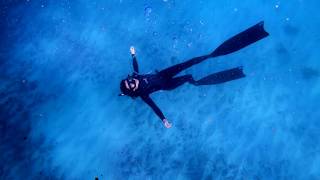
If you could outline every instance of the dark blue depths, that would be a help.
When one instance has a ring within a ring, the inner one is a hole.
[[[93,179],[97,176],[101,179],[320,179],[320,114],[319,110],[320,94],[319,32],[320,28],[319,0],[301,0],[283,1],[265,0],[195,1],[159,0],[155,1],[113,0],[87,1],[1,0],[0,85],[0,179]],[[140,100],[133,101],[125,97],[118,97],[120,80],[132,71],[129,47],[135,45],[141,71],[146,73],[157,69],[161,69],[195,56],[206,54],[227,38],[264,19],[266,29],[271,35],[258,43],[231,55],[209,60],[186,71],[199,77],[243,64],[247,78],[215,86],[195,87],[188,84],[172,91],[154,93],[152,97],[174,125],[167,131],[148,107]]]

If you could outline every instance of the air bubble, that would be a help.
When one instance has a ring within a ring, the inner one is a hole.
[[[152,8],[150,6],[146,6],[145,9],[145,16],[148,16],[146,17],[150,16],[150,15],[152,12]]]

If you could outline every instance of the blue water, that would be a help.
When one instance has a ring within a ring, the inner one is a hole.
[[[0,85],[0,179],[93,179],[97,177],[101,179],[193,179],[197,180],[222,179],[320,179],[320,113],[319,109],[320,95],[320,17],[319,12],[320,0],[242,0],[217,0],[213,1],[175,0],[98,0],[94,1],[78,0],[25,0],[1,0]],[[233,54],[206,61],[185,71],[199,78],[211,73],[243,65],[247,78],[215,86],[195,87],[187,84],[172,91],[155,93],[151,96],[174,126],[167,130],[149,107],[140,100],[116,96],[119,92],[119,81],[132,71],[129,47],[135,45],[140,68],[143,73],[159,70],[190,58],[208,53],[229,37],[255,24],[261,20],[265,20],[265,29],[270,33],[269,37],[251,46]]]

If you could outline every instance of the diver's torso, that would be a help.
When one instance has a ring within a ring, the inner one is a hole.
[[[139,86],[136,92],[138,96],[147,95],[159,90],[161,90],[163,86],[165,83],[165,79],[162,77],[157,73],[155,74],[147,74],[141,75],[137,74],[133,75],[133,77],[139,80]]]

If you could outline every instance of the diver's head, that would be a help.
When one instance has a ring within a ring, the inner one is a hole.
[[[120,96],[127,95],[132,97],[134,93],[134,91],[136,87],[137,86],[135,81],[132,77],[128,76],[129,77],[125,79],[120,82],[120,89],[122,93],[118,95]]]

